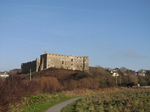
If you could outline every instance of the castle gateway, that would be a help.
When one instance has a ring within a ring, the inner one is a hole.
[[[24,63],[23,62],[21,66],[22,72],[23,73],[29,73],[29,72],[31,68],[32,72],[36,72],[50,68],[59,68],[73,70],[78,70],[86,72],[89,71],[88,58],[87,56],[83,56],[77,57],[79,56],[65,55],[53,54],[49,53],[45,53],[40,56],[40,60],[38,59],[35,60],[35,61]]]

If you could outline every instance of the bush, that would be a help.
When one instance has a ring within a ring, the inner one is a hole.
[[[44,93],[52,93],[57,92],[61,90],[61,86],[58,80],[56,79],[58,78],[52,77],[41,77],[43,78],[34,79],[35,82],[39,83],[40,90]]]
[[[33,81],[27,80],[22,80],[22,76],[12,75],[3,82],[0,83],[0,100],[1,98],[0,105],[0,111],[6,111],[8,108],[10,103],[11,104],[17,104],[21,99],[25,97],[34,95],[42,93],[50,93],[57,92],[61,90],[61,87],[59,82],[56,78],[52,77],[44,77],[31,80]]]
[[[23,82],[22,82],[20,77],[16,76],[9,76],[11,77],[7,78],[4,82],[0,84],[0,97],[1,101],[0,102],[0,106],[2,110],[5,109],[3,110],[7,109],[7,108],[10,102],[11,103],[15,103],[21,99],[21,98],[25,96],[25,91],[23,87],[22,89]]]

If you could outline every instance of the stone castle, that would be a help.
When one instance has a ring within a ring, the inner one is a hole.
[[[32,73],[33,72],[36,72],[44,70],[50,68],[59,68],[73,70],[77,70],[81,71],[88,72],[89,68],[88,62],[88,58],[87,56],[83,56],[77,57],[79,56],[65,55],[53,54],[49,53],[45,53],[40,56],[40,59],[37,59],[31,62],[23,63],[21,65],[22,73],[29,73],[31,68]]]

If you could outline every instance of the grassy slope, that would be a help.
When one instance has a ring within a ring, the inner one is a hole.
[[[13,106],[15,105],[11,105],[11,109],[9,110],[12,110],[16,112],[43,112],[52,106],[64,101],[68,100],[69,99],[77,97],[84,96],[92,95],[100,93],[104,93],[108,91],[114,92],[112,91],[118,91],[118,89],[114,88],[108,88],[110,89],[106,88],[108,89],[93,90],[85,89],[81,89],[83,90],[79,89],[70,91],[65,91],[61,93],[51,94],[46,94],[36,95],[29,97],[24,98],[20,104],[21,105]]]
[[[52,106],[53,106],[59,103],[67,100],[71,98],[75,98],[73,97],[68,97],[61,93],[56,93],[58,94],[46,94],[36,95],[29,97],[24,98],[20,104],[20,105],[16,107],[17,106],[11,105],[12,110],[16,112],[43,112]]]
[[[70,70],[62,69],[54,68],[50,68],[45,70],[44,70],[37,73],[33,74],[33,77],[45,77],[50,76],[57,77],[59,80],[59,78],[64,79],[71,78],[72,75],[79,73],[85,73],[80,71],[74,70]]]

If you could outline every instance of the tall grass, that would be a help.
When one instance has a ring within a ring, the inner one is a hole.
[[[150,110],[150,100],[149,102],[150,94],[150,90],[138,89],[128,89],[126,90],[114,91],[112,92],[108,91],[103,93],[91,95],[91,96],[84,98],[80,100],[75,103],[64,108],[63,111],[64,112],[67,110],[69,112],[104,112],[149,112]]]

